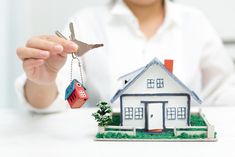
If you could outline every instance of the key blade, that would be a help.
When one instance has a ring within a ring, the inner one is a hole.
[[[71,34],[70,38],[72,39],[70,40],[75,40],[75,35],[73,23],[71,22],[69,25]]]
[[[88,45],[92,48],[90,49],[100,48],[98,47],[103,47],[105,45],[103,44],[95,44],[91,45],[93,44]]]
[[[76,40],[72,41],[75,42],[79,47],[78,51],[76,53],[77,56],[80,56],[93,49],[98,48],[104,45],[102,44],[89,44]]]
[[[58,31],[56,31],[55,34],[59,37],[64,39],[67,40],[67,39],[63,34]]]

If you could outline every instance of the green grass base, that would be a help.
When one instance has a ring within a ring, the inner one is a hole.
[[[117,133],[110,132],[106,133],[98,133],[96,134],[96,138],[100,138],[117,139],[203,139],[207,138],[207,136],[206,134],[196,135],[189,135],[185,133],[182,133],[182,134],[178,136],[174,136],[174,135],[173,131],[169,130],[168,131],[160,133],[150,133],[138,131],[136,132],[136,136],[132,136],[127,134]]]
[[[132,136],[127,134],[110,132],[106,133],[97,133],[96,136],[97,139],[206,139],[207,137],[208,136],[204,133],[199,135],[190,135],[186,133],[183,133],[178,136],[174,136],[174,134],[173,129],[169,129],[165,131],[160,133],[151,133],[137,130],[136,132],[136,136]],[[206,124],[203,119],[199,114],[191,114],[190,121],[190,125],[193,126],[206,126]],[[112,121],[107,125],[116,126],[120,126],[120,113],[113,113],[112,117]],[[194,129],[190,129],[190,131],[197,130],[206,131],[206,129],[202,128],[192,128]],[[109,131],[118,131],[118,129],[112,129]],[[215,139],[216,137],[216,132],[215,134]]]

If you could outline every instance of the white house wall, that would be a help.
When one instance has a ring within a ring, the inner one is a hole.
[[[171,78],[167,72],[162,69],[159,65],[152,65],[149,69],[140,76],[124,93],[125,94],[134,94],[139,93],[137,94],[152,93],[186,93],[187,91],[177,82],[172,78]],[[147,79],[157,79],[159,78],[163,78],[164,80],[164,88],[147,88]],[[198,105],[198,103],[193,99],[191,99],[191,105]]]
[[[127,94],[134,93],[155,93],[174,93],[185,92],[185,90],[176,82],[158,65],[153,65],[137,79],[124,93],[129,93]],[[147,88],[147,79],[156,79],[159,78],[163,78],[164,80],[164,88]]]
[[[180,127],[183,126],[187,126],[188,110],[187,101],[187,96],[123,96],[122,99],[122,108],[123,114],[122,118],[123,126],[132,126],[140,129],[144,129],[145,127],[145,105],[140,101],[167,101],[169,102],[165,105],[165,109],[168,107],[186,107],[186,119],[184,120],[178,120],[176,117],[176,120],[167,120],[167,118],[165,118],[165,124],[166,128],[173,128],[176,126]],[[133,120],[125,120],[124,114],[124,108],[126,107],[133,107]],[[135,120],[134,111],[135,111],[135,107],[144,107],[143,118],[142,120]],[[165,112],[165,117],[166,115],[166,110]]]

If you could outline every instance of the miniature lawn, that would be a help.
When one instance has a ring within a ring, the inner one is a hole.
[[[140,130],[136,130],[136,136],[126,134],[118,132],[118,129],[107,129],[109,132],[109,130],[113,132],[101,133],[97,133],[96,136],[97,139],[196,139],[194,140],[201,139],[206,139],[207,137],[208,136],[204,133],[199,135],[190,135],[186,133],[183,133],[178,136],[174,136],[174,132],[173,129],[166,130],[165,132],[157,133],[151,133]],[[206,126],[206,124],[203,119],[199,114],[191,114],[190,121],[191,126]],[[120,124],[120,114],[118,113],[114,113],[112,116],[112,121],[107,125],[114,126],[119,126]],[[206,131],[206,129],[202,128],[193,128],[195,129],[190,129],[191,131],[196,130]],[[117,131],[117,133],[114,132]]]

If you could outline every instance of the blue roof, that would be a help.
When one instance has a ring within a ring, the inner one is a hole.
[[[201,104],[202,102],[202,101],[197,95],[194,91],[192,91],[178,79],[175,75],[168,71],[166,67],[156,58],[155,58],[143,68],[138,69],[140,70],[138,74],[127,83],[123,88],[124,89],[119,89],[116,93],[111,100],[112,103],[124,93],[138,78],[146,71],[147,71],[147,69],[153,65],[159,65],[167,74],[181,86],[194,98],[197,102]],[[130,75],[135,72],[139,70],[135,70],[134,72],[127,74]],[[123,75],[126,76],[128,75]]]
[[[74,90],[75,88],[75,83],[78,82],[75,78],[66,89],[65,98],[65,100],[67,100]]]
[[[75,89],[75,84],[77,83],[80,84],[86,91],[86,88],[82,85],[84,84],[81,84],[78,80],[74,79],[66,89],[65,95],[65,99],[66,101]]]

